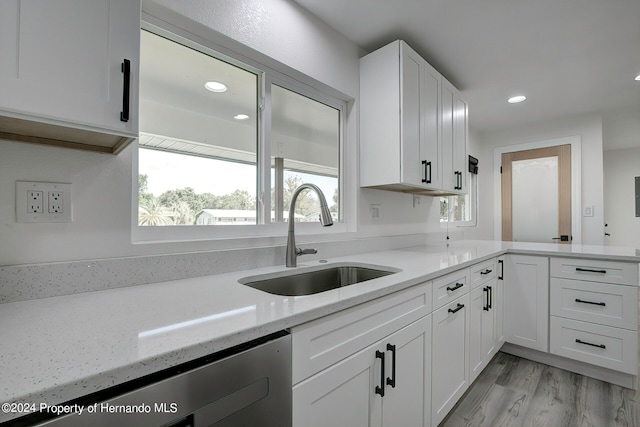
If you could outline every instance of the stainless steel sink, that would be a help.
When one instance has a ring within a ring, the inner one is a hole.
[[[391,268],[381,269],[374,266],[352,265],[333,265],[325,268],[295,273],[289,271],[279,274],[247,277],[239,280],[240,283],[265,292],[286,296],[298,296],[314,294],[393,274],[401,270]]]

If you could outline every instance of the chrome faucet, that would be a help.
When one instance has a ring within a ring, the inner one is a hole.
[[[320,202],[320,222],[322,226],[331,226],[333,223],[331,215],[324,195],[318,186],[308,183],[303,183],[294,190],[290,203],[288,221],[288,232],[286,250],[286,267],[297,267],[297,257],[306,254],[313,254],[318,253],[316,249],[304,249],[296,248],[294,228],[294,216],[295,204],[299,194],[306,189],[314,190],[317,194]]]

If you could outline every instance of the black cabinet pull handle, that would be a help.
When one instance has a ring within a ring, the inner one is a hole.
[[[450,313],[455,313],[464,308],[464,305],[459,303],[458,303],[456,308],[454,309],[449,308],[448,311]]]
[[[589,272],[596,273],[605,274],[608,272],[605,270],[601,270],[589,269],[578,267],[575,268],[576,271],[585,272]]]
[[[486,269],[486,270],[479,273],[482,275],[486,275],[491,273],[493,271],[490,269]]]
[[[121,69],[124,75],[123,94],[123,105],[120,120],[124,122],[128,122],[129,118],[130,102],[130,83],[131,75],[130,64],[130,60],[124,59],[122,64]]]
[[[606,306],[606,303],[604,302],[597,302],[582,300],[576,297],[575,302],[587,304],[602,306]]]
[[[423,183],[427,183],[428,184],[432,182],[431,169],[431,162],[429,161],[423,160],[422,163],[423,167],[424,177],[422,180]]]
[[[493,300],[492,286],[487,286],[488,290],[488,309],[492,309],[492,298]]]
[[[591,346],[600,348],[604,349],[607,347],[603,344],[595,344],[583,341],[579,339],[576,339],[575,342],[578,343]]]
[[[483,294],[486,293],[486,303],[483,307],[484,312],[485,311],[489,311],[489,291],[488,287],[484,287],[483,290]]]
[[[455,286],[453,287],[446,287],[447,291],[454,291],[464,286],[464,285],[465,284],[456,282]]]
[[[381,395],[379,396],[384,397],[385,375],[385,353],[380,351],[376,350],[375,357],[381,359],[381,372],[380,385],[375,387],[375,393]]]
[[[392,360],[391,367],[392,371],[391,376],[386,378],[386,384],[389,385],[393,388],[395,388],[396,382],[395,383],[396,373],[396,346],[388,343],[386,347],[387,351],[391,351],[392,355]]]
[[[497,280],[504,280],[504,264],[503,260],[498,260],[498,263],[501,267],[500,271],[501,271],[497,278],[499,279]]]

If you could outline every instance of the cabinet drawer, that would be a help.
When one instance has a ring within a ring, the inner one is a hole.
[[[611,283],[638,286],[638,264],[612,261],[595,260],[562,258],[551,258],[550,269],[550,276],[552,277],[590,281]]]
[[[637,332],[590,323],[551,316],[550,323],[550,352],[565,357],[634,375],[638,375],[638,339]]]
[[[434,310],[443,306],[449,303],[468,292],[470,290],[469,283],[469,269],[467,268],[443,276],[434,280],[432,288],[433,292],[433,306]]]
[[[633,286],[614,285],[610,284],[553,278],[551,282],[550,293],[550,310],[552,315],[573,319],[597,323],[604,325],[636,330],[638,326],[638,288]]]
[[[496,277],[497,272],[496,263],[496,258],[490,260],[482,262],[470,267],[470,289],[474,289],[478,286]]]
[[[292,328],[292,379],[294,384],[332,365],[430,313],[432,308],[430,281],[393,294],[339,312]]]

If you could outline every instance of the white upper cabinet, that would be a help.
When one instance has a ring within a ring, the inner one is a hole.
[[[456,193],[467,193],[467,158],[466,151],[468,127],[467,121],[468,113],[467,104],[462,98],[459,92],[453,85],[443,78],[441,86],[442,108],[442,143],[443,151],[442,172],[443,182],[442,186],[445,191]]]
[[[138,84],[140,29],[140,2],[133,0],[63,0],[47,1],[25,0],[5,0],[0,3],[0,127],[0,138],[88,149],[104,152],[116,152],[138,136]]]
[[[465,176],[467,128],[467,106],[453,86],[450,86],[449,105],[443,97],[443,85],[446,81],[442,76],[403,41],[395,41],[362,58],[360,66],[361,81],[360,94],[360,182],[363,187],[428,194],[450,194],[463,193],[466,189]],[[456,171],[454,180],[445,174],[445,170]],[[447,185],[445,178],[455,184]]]

